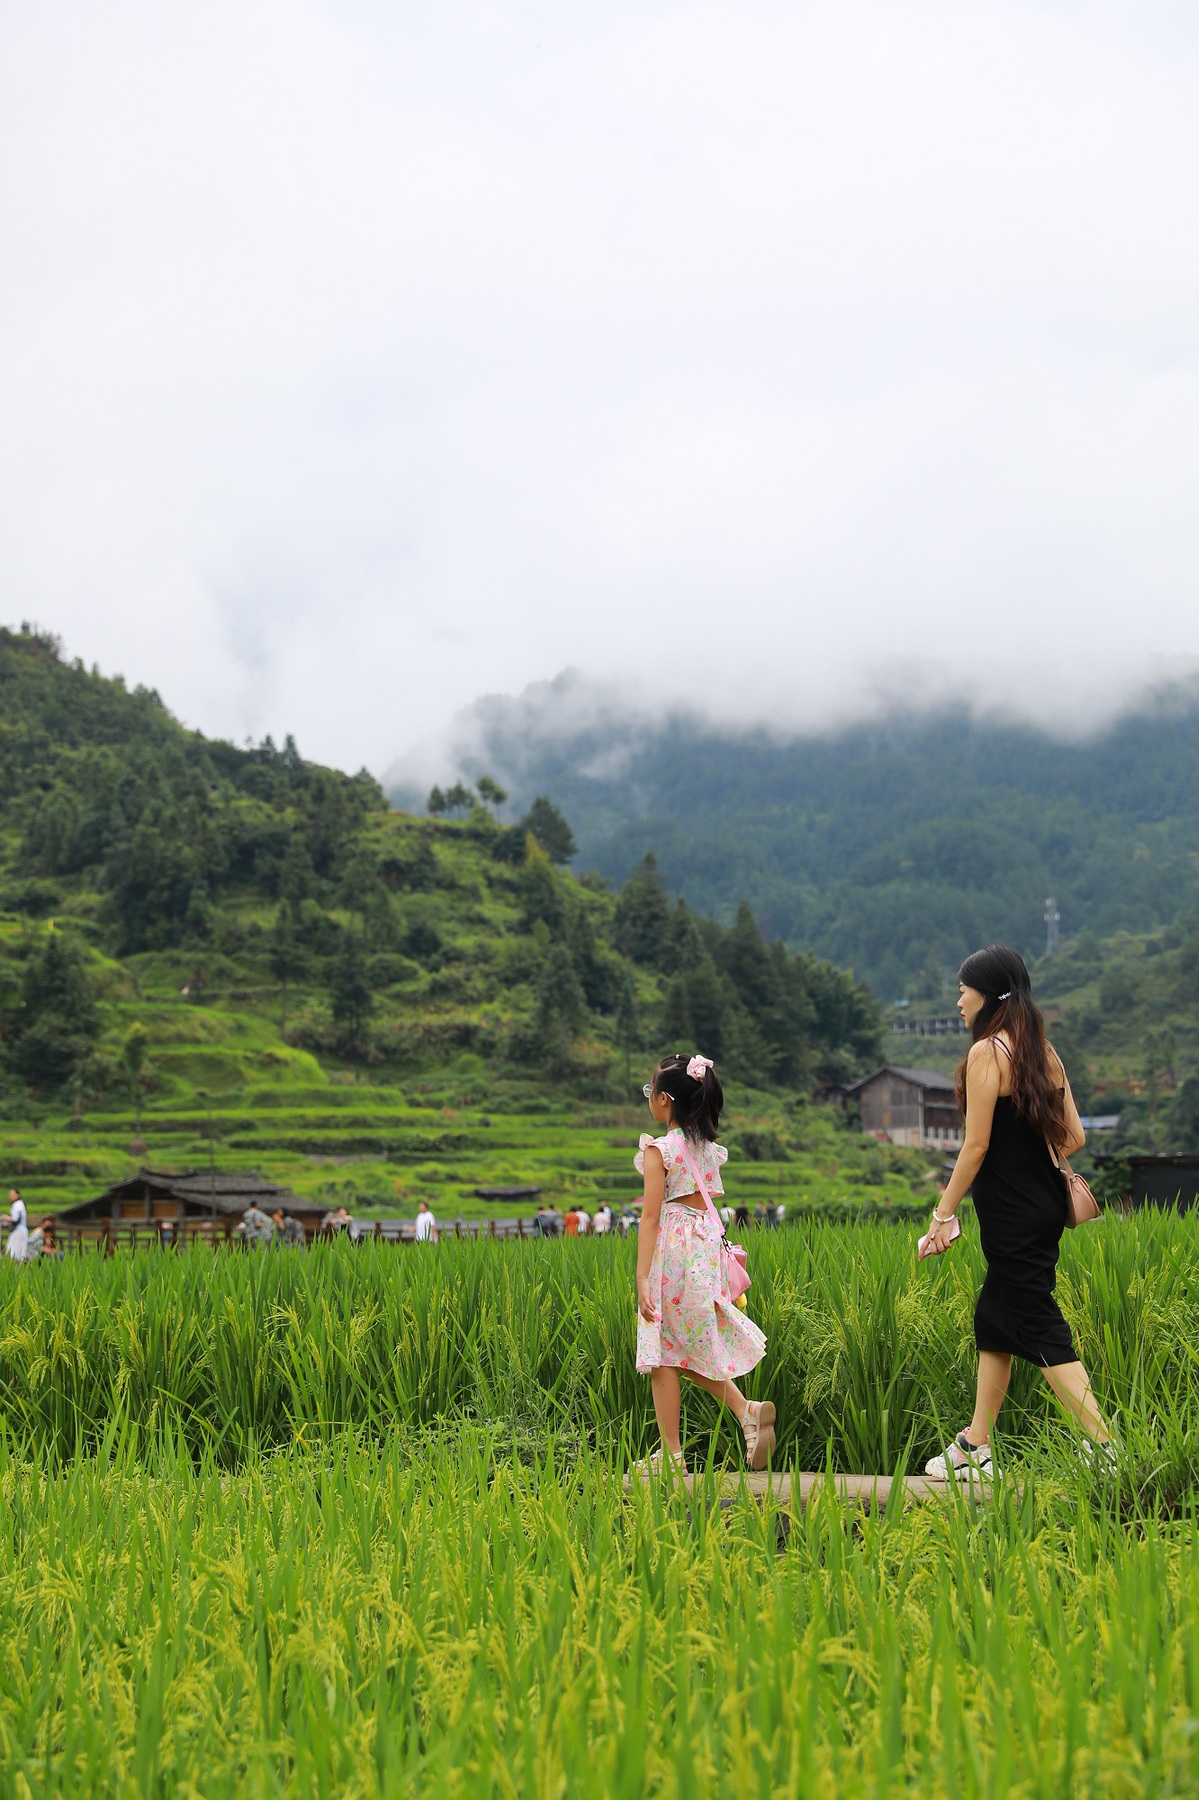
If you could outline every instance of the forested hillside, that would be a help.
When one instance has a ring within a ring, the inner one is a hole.
[[[1192,690],[1166,695],[1085,742],[1065,742],[1035,728],[956,713],[896,715],[813,736],[739,735],[669,719],[654,724],[604,713],[587,694],[550,690],[521,702],[483,702],[462,739],[461,770],[469,778],[483,763],[521,795],[541,789],[549,779],[580,840],[578,864],[622,881],[650,851],[670,888],[713,917],[730,920],[746,896],[766,934],[852,969],[885,1001],[930,991],[977,944],[1004,938],[1034,956],[1044,947],[1043,902],[1057,898],[1066,936],[1199,928],[1199,696]]]
[[[483,782],[454,816],[419,819],[393,811],[368,773],[351,777],[304,761],[291,740],[240,749],[182,729],[155,695],[66,662],[50,636],[0,631],[0,1009],[9,1111],[59,1096],[80,1112],[126,1093],[161,1099],[187,1078],[165,1045],[216,1036],[221,1014],[250,1018],[278,1064],[305,1052],[333,1065],[409,1072],[472,1056],[497,1073],[622,1100],[646,1056],[669,1044],[702,1045],[734,1078],[796,1090],[865,1068],[878,1056],[878,1010],[868,994],[828,964],[765,942],[748,906],[722,928],[669,895],[651,866],[642,866],[619,893],[598,878],[577,880],[562,867],[573,848],[569,823],[544,795],[515,824],[497,822],[502,790]]]

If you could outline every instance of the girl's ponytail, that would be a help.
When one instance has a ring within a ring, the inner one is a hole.
[[[661,1060],[654,1071],[651,1087],[654,1092],[665,1092],[670,1096],[676,1125],[690,1138],[710,1142],[715,1141],[724,1100],[723,1090],[711,1059],[701,1056],[676,1053]]]

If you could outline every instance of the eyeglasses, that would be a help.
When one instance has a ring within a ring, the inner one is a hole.
[[[643,1094],[647,1099],[652,1098],[653,1092],[654,1091],[651,1083],[645,1083],[642,1089]]]

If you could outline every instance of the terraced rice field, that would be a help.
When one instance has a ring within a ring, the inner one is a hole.
[[[532,1185],[556,1205],[626,1203],[641,1193],[631,1162],[639,1132],[651,1125],[643,1105],[589,1104],[561,1095],[538,1095],[530,1082],[505,1085],[461,1070],[447,1087],[415,1078],[406,1089],[381,1081],[327,1080],[313,1058],[296,1051],[262,1052],[276,1061],[270,1079],[216,1084],[225,1073],[225,1052],[190,1047],[185,1068],[200,1078],[211,1061],[213,1088],[171,1077],[178,1094],[142,1112],[140,1148],[134,1148],[134,1119],[127,1111],[90,1110],[77,1120],[54,1116],[0,1120],[0,1179],[16,1180],[26,1193],[31,1215],[93,1196],[143,1162],[162,1169],[207,1168],[211,1154],[220,1169],[253,1169],[307,1198],[346,1202],[357,1215],[412,1216],[421,1197],[446,1219],[529,1213],[531,1204],[486,1204],[474,1191],[481,1186]],[[788,1111],[778,1096],[735,1091],[727,1120],[739,1198],[803,1207],[924,1205],[936,1159],[917,1151],[891,1150],[838,1127],[827,1107]],[[184,1022],[197,1028],[211,1023],[207,1015],[188,1015]],[[174,1069],[167,1049],[158,1060]]]
[[[688,1450],[713,1478],[689,1499],[654,1486],[624,1493],[623,1470],[651,1437],[647,1386],[632,1373],[632,1245],[612,1242],[448,1243],[402,1253],[334,1242],[305,1255],[138,1254],[0,1272],[0,1794],[659,1795],[1186,1795],[1199,1786],[1199,1548],[1192,1455],[1199,1339],[1199,1228],[1186,1217],[1111,1218],[1066,1242],[1061,1293],[1103,1402],[1119,1419],[1127,1456],[1116,1480],[1091,1476],[1034,1378],[1021,1374],[1001,1451],[1009,1474],[987,1507],[960,1496],[868,1517],[824,1494],[795,1517],[749,1499],[718,1507],[714,1475],[737,1451],[705,1400],[688,1404]],[[753,1386],[781,1407],[780,1460],[791,1466],[888,1469],[918,1464],[960,1420],[970,1387],[969,1306],[979,1267],[974,1245],[920,1268],[905,1232],[809,1225],[753,1242],[754,1303],[772,1350]]]

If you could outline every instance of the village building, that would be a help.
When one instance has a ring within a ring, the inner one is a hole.
[[[925,1037],[966,1036],[968,1029],[956,1010],[953,1014],[928,1017],[897,1016],[892,1020],[891,1029],[893,1034]]]
[[[963,1133],[952,1077],[935,1070],[887,1065],[846,1089],[846,1099],[859,1102],[862,1132],[898,1146],[949,1149],[961,1147]]]
[[[301,1222],[309,1239],[317,1232],[324,1207],[301,1199],[284,1187],[251,1172],[219,1172],[208,1168],[173,1172],[143,1168],[108,1188],[102,1195],[65,1207],[55,1218],[71,1237],[125,1236],[135,1234],[180,1240],[191,1236],[231,1237],[247,1209],[253,1204],[269,1215],[280,1208]]]
[[[1182,1211],[1188,1211],[1199,1205],[1199,1153],[1135,1154],[1122,1158],[1117,1154],[1105,1153],[1095,1158],[1097,1165],[1122,1165],[1127,1181],[1125,1204],[1132,1208],[1149,1207]]]

